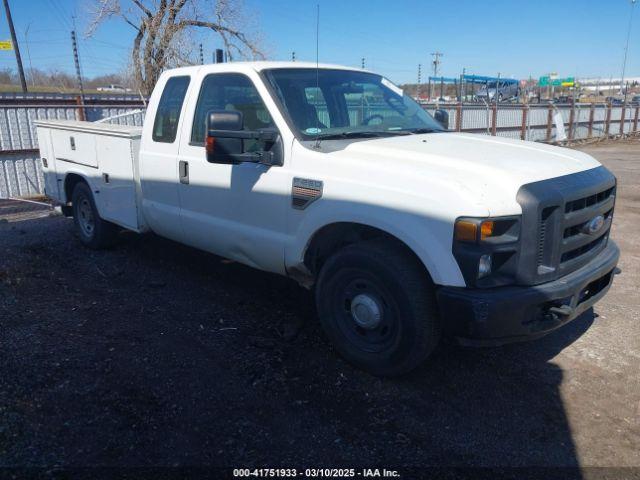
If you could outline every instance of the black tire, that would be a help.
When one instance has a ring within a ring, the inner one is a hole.
[[[433,283],[419,261],[401,246],[389,241],[372,240],[358,243],[348,246],[331,256],[322,267],[316,287],[316,301],[319,318],[326,334],[335,347],[347,360],[366,371],[378,376],[397,376],[408,372],[423,363],[436,347],[440,338],[440,325]]]
[[[88,185],[84,182],[80,182],[75,186],[72,196],[72,205],[74,222],[80,241],[89,248],[96,249],[108,248],[114,244],[117,236],[118,230],[117,226],[100,218],[94,200],[92,193]]]

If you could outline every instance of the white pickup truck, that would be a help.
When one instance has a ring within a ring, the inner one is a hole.
[[[281,62],[253,62],[197,66],[165,71],[151,96],[143,128],[70,121],[41,121],[36,124],[48,196],[61,203],[64,212],[74,217],[80,241],[92,249],[110,246],[120,228],[141,232],[148,231],[263,270],[286,275],[314,290],[319,318],[331,342],[345,358],[377,375],[398,375],[415,367],[426,359],[444,335],[469,343],[496,344],[538,337],[570,321],[596,303],[609,290],[620,252],[609,236],[616,193],[616,178],[588,154],[548,145],[446,131],[447,115],[440,111],[433,118],[386,78],[366,71],[336,66]]]

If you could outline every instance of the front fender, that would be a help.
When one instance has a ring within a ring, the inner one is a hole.
[[[451,241],[453,233],[453,221],[445,218],[428,219],[409,212],[397,211],[381,211],[392,209],[378,206],[374,209],[367,206],[346,201],[325,200],[321,203],[314,204],[299,222],[297,231],[292,234],[292,243],[285,251],[285,265],[288,271],[302,268],[305,253],[315,234],[326,226],[337,223],[355,223],[379,229],[399,239],[417,255],[429,272],[434,282],[439,285],[458,286],[465,287],[465,282],[451,250]]]

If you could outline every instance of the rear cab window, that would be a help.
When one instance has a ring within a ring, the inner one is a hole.
[[[166,143],[173,143],[176,138],[180,115],[190,80],[190,76],[177,76],[169,79],[165,86],[158,104],[152,134],[152,141]]]

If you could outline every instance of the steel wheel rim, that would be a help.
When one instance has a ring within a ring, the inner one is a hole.
[[[334,317],[339,331],[358,350],[369,353],[380,353],[390,350],[397,341],[400,331],[400,313],[395,300],[385,288],[368,275],[358,272],[353,272],[340,279],[332,300]],[[371,316],[365,314],[376,314]]]
[[[83,234],[87,237],[92,237],[95,230],[95,221],[92,207],[89,201],[85,196],[80,201],[77,209],[78,213],[78,222]]]

